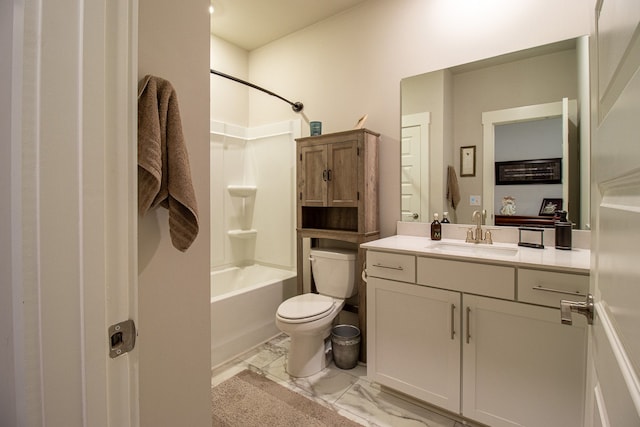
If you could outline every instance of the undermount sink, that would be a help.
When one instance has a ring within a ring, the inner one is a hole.
[[[497,256],[514,256],[518,253],[518,249],[514,247],[498,246],[483,244],[449,242],[433,241],[426,247],[433,250],[453,253],[478,255]]]

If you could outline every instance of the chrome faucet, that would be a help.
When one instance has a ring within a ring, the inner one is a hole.
[[[483,214],[477,210],[472,213],[472,221],[474,221],[476,226],[475,229],[471,228],[467,231],[466,242],[469,243],[478,243],[493,244],[492,239],[491,230],[482,230],[482,220]]]

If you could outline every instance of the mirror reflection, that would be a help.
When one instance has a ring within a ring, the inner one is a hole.
[[[406,78],[401,81],[401,120],[402,221],[430,222],[433,214],[447,212],[450,222],[469,223],[474,210],[483,211],[485,224],[553,226],[553,210],[566,210],[577,228],[589,228],[589,176],[588,41],[587,36]]]

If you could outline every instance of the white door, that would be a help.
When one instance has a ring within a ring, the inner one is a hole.
[[[402,221],[421,222],[429,221],[429,216],[423,217],[422,206],[428,207],[428,154],[429,150],[428,137],[428,126],[430,122],[430,114],[428,112],[402,116],[401,141],[401,203]],[[422,191],[423,187],[427,191]],[[427,160],[423,161],[426,156]]]
[[[421,221],[422,217],[420,207],[420,126],[414,126],[406,127],[402,126],[401,149],[401,199],[402,221]]]
[[[137,64],[136,60],[137,2],[133,0],[61,2],[52,7],[43,7],[40,1],[20,1],[14,33],[14,48],[18,53],[12,85],[21,98],[11,108],[22,131],[10,142],[22,160],[16,167],[19,179],[12,183],[13,207],[21,219],[18,241],[11,248],[21,275],[15,286],[20,295],[13,307],[15,312],[14,339],[16,362],[16,418],[18,425],[126,427],[138,425],[137,351],[132,351],[116,358],[110,358],[109,325],[137,317],[137,264],[136,141],[137,111],[136,106]]]
[[[596,63],[592,68],[595,77],[592,82],[593,131],[592,164],[592,196],[593,206],[591,291],[595,301],[595,319],[590,331],[587,376],[587,425],[600,426],[640,426],[640,268],[638,262],[640,258],[640,142],[639,136],[640,100],[640,3],[636,0],[604,0],[595,2],[601,7],[595,18]]]

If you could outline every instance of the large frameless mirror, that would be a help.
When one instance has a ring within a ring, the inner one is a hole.
[[[402,221],[430,222],[432,213],[447,213],[452,222],[469,223],[475,210],[483,211],[485,224],[510,225],[550,224],[554,210],[567,210],[571,221],[579,228],[589,228],[589,117],[588,40],[586,36],[406,78],[401,81],[401,151]]]

